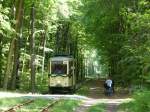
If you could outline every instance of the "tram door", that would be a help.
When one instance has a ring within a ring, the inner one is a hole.
[[[70,61],[69,64],[69,75],[71,79],[72,86],[75,86],[75,79],[76,81],[75,72],[75,68],[74,61]]]

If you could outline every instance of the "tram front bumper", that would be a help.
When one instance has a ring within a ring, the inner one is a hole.
[[[49,80],[49,86],[52,87],[69,87],[70,86],[69,81],[69,77],[66,77],[59,76],[55,77],[50,77]]]

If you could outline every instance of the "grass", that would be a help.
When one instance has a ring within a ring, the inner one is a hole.
[[[35,101],[27,105],[25,105],[19,109],[18,108],[16,112],[39,112],[45,107],[52,102],[52,100],[39,98],[37,98],[33,100]],[[74,100],[61,100],[57,103],[51,108],[51,112],[73,112],[78,105],[79,107],[80,101]],[[0,99],[0,112],[8,109],[16,105],[21,104],[28,100],[27,98],[23,98],[19,97],[20,98],[6,98]]]
[[[23,106],[22,108],[17,110],[17,112],[39,112],[37,111],[41,110],[41,108],[47,105],[50,101],[51,100],[43,99],[35,99],[35,101],[28,105]],[[0,99],[0,111],[9,109],[10,108],[19,104],[21,104],[29,100],[26,98],[27,99],[18,97],[16,98],[6,98]]]
[[[23,98],[18,97],[16,98],[4,98],[0,99],[0,111],[3,110],[5,110],[16,105],[21,103],[25,101],[27,101]]]
[[[81,101],[73,100],[63,100],[61,101],[52,108],[51,112],[74,112],[75,108],[79,106],[80,102]]]
[[[138,93],[134,94],[133,99],[134,97],[134,101],[127,103],[125,103],[121,104],[118,112],[150,112],[150,91],[143,91],[141,92],[136,92]]]
[[[35,98],[34,102],[33,102],[30,104],[22,107],[21,109],[17,110],[17,112],[38,112],[44,107],[48,104],[52,102],[51,101],[47,99],[43,99],[40,98],[36,99]]]
[[[90,109],[86,112],[105,112],[105,105],[103,104],[99,104],[95,105],[89,108]]]
[[[3,107],[9,107],[15,105],[24,101],[24,99],[16,98],[2,98],[4,99],[0,99],[0,108]]]
[[[130,103],[124,103],[120,105],[119,104],[119,108],[117,112],[133,112],[130,110],[133,110],[132,107],[134,104],[133,102],[128,102]]]

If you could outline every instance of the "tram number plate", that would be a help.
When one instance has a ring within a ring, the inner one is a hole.
[[[63,64],[67,64],[67,61],[63,61]]]

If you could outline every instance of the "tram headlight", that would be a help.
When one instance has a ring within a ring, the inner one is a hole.
[[[62,82],[59,80],[56,82],[59,84]]]

